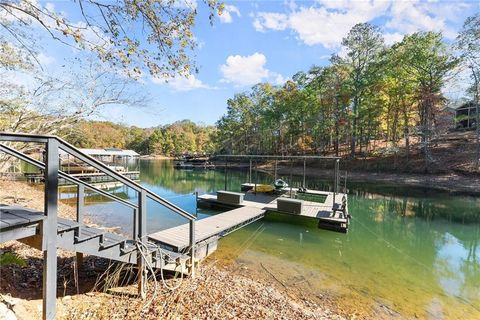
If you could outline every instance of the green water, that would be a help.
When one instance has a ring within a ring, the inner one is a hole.
[[[353,217],[348,235],[318,229],[310,222],[280,215],[270,216],[232,234],[221,240],[218,251],[210,258],[234,267],[240,273],[278,283],[269,273],[275,274],[279,281],[318,302],[333,303],[340,310],[366,318],[389,318],[397,316],[403,318],[450,319],[480,319],[480,199],[421,189],[397,187],[393,180],[391,185],[349,184],[349,210]],[[208,192],[225,188],[224,171],[190,171],[174,170],[170,161],[141,161],[141,183],[191,212],[195,212],[195,197],[192,192]],[[127,234],[131,228],[132,214],[121,206],[92,195],[88,200],[88,208],[93,220],[111,226],[119,226]],[[152,232],[185,222],[173,214],[149,202],[148,231]],[[248,181],[248,172],[229,170],[227,188],[231,190],[240,190],[240,183]],[[329,182],[307,178],[307,187],[314,189],[329,189]],[[124,198],[134,198],[134,192],[124,188],[112,188],[112,192]],[[253,174],[259,182],[271,182],[273,177],[263,174]],[[199,219],[215,213],[199,210]],[[301,178],[297,176],[291,184],[300,186]]]

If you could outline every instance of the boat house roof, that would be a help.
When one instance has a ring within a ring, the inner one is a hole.
[[[138,157],[139,155],[138,153],[133,150],[124,150],[115,148],[97,149],[86,149],[84,148],[79,150],[91,156],[121,156]],[[65,152],[60,152],[61,154]]]

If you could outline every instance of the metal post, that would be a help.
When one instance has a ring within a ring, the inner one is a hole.
[[[198,217],[198,191],[195,191],[195,216]]]
[[[277,159],[275,159],[274,166],[274,180],[277,180]]]
[[[139,192],[138,197],[139,197],[138,201],[138,239],[143,242],[146,236],[146,218],[147,210],[146,193],[144,189]],[[138,286],[138,293],[143,300],[146,296],[145,287],[146,278],[145,280],[146,274],[144,269],[145,267],[145,262],[141,254],[137,252],[138,256],[137,262],[138,264],[138,273],[139,271],[138,277],[139,281]]]
[[[196,243],[195,236],[195,220],[190,220],[189,225],[189,237],[190,241],[189,246],[190,244],[191,264],[191,277],[194,278],[195,276],[195,241]]]
[[[46,144],[45,175],[45,212],[46,218],[43,223],[42,228],[42,238],[44,263],[43,270],[43,320],[55,319],[56,315],[56,299],[57,277],[57,254],[56,249],[58,201],[58,166],[59,160],[58,149],[58,141],[51,137]]]
[[[77,204],[76,219],[78,223],[78,227],[76,232],[77,234],[75,235],[80,236],[81,234],[81,230],[83,225],[84,211],[84,195],[85,189],[84,185],[80,184],[78,184],[77,193]]]
[[[227,171],[228,163],[228,159],[229,158],[225,157],[225,180],[224,184],[225,184],[224,190],[227,191]]]
[[[252,160],[250,157],[249,164],[249,184],[253,183],[252,182]]]
[[[333,206],[335,206],[336,200],[336,196],[338,185],[338,177],[339,163],[339,159],[337,159],[335,160],[334,171],[334,177],[333,194],[334,192],[333,199]]]
[[[292,191],[293,184],[292,177],[293,166],[293,162],[291,158],[290,161],[290,177],[289,181],[290,185],[290,198],[294,197],[293,196]]]
[[[139,209],[135,208],[133,210],[133,239],[136,240],[138,239],[138,210]]]
[[[254,163],[255,169],[255,186],[254,193],[256,196],[257,192],[257,188],[258,174],[257,166],[257,162],[256,159]]]
[[[305,188],[306,183],[305,179],[306,181],[306,158],[304,158],[303,165],[303,182],[302,187]]]

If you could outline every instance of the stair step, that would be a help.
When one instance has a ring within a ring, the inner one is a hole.
[[[72,220],[61,218],[57,218],[57,231],[58,233],[62,233],[68,231],[73,230],[79,227],[81,225],[77,222]]]
[[[100,245],[100,250],[106,249],[119,245],[124,248],[125,243],[127,240],[127,238],[123,236],[115,234],[110,233],[106,233],[102,238],[102,241]]]
[[[98,237],[102,238],[105,234],[105,232],[101,230],[98,229],[85,227],[81,229],[81,233],[79,236],[75,236],[75,242],[77,243],[84,242]]]
[[[137,248],[134,241],[132,240],[126,240],[121,247],[121,254],[123,255],[131,253],[137,250]]]

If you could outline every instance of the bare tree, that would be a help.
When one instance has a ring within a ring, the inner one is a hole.
[[[30,75],[32,83],[28,85],[20,85],[5,81],[0,81],[0,131],[17,132],[25,132],[43,134],[57,134],[61,132],[64,136],[72,129],[73,125],[81,120],[98,114],[107,111],[109,106],[116,106],[120,105],[140,107],[145,106],[148,98],[139,90],[138,83],[127,77],[110,72],[97,63],[90,61],[81,73],[75,75],[75,77],[61,76],[56,77],[41,75],[33,77],[30,73],[22,75],[26,77]],[[20,149],[27,151],[27,146],[19,145]],[[5,162],[0,169],[5,169]]]

